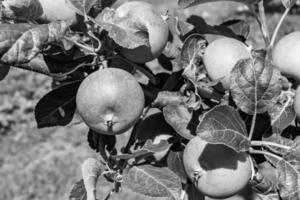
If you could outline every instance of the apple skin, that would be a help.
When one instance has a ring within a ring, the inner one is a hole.
[[[205,50],[203,58],[203,62],[206,69],[209,77],[214,81],[220,80],[222,87],[223,90],[228,90],[230,87],[230,74],[236,63],[241,59],[251,58],[251,52],[245,44],[235,39],[230,38],[226,37],[222,37],[213,41],[213,42],[209,44]]]
[[[272,56],[273,64],[278,67],[282,74],[286,75],[286,76],[294,78],[295,80],[299,82],[300,80],[300,58],[299,54],[300,50],[300,31],[296,31],[289,34],[281,38],[276,44],[272,52]]]
[[[145,104],[145,100],[143,91],[136,79],[129,73],[121,69],[115,68],[106,68],[94,72],[84,79],[79,88],[76,97],[77,110],[85,123],[92,129],[97,132],[102,134],[113,135],[124,133],[126,131],[133,125],[134,125],[141,115]]]
[[[148,3],[140,1],[132,1],[130,2],[126,2],[124,3],[116,9],[116,15],[120,17],[124,17],[130,15],[133,20],[136,21],[135,27],[129,27],[133,25],[130,24],[128,28],[132,28],[136,29],[136,25],[137,26],[141,27],[141,32],[148,32],[149,42],[149,46],[140,46],[134,49],[121,48],[121,52],[125,57],[131,61],[138,63],[145,63],[150,61],[158,57],[162,52],[167,42],[169,34],[168,24],[166,23],[157,11],[157,9],[152,5]]]
[[[198,189],[201,192],[208,197],[220,199],[230,197],[240,192],[248,183],[252,174],[250,157],[245,153],[237,153],[230,148],[219,144],[209,144],[197,136],[189,141],[184,151],[183,158],[184,167],[187,174],[190,179]]]

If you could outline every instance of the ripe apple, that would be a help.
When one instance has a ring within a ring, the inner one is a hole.
[[[169,33],[168,25],[162,18],[155,7],[148,3],[140,1],[132,1],[130,2],[126,2],[120,6],[116,10],[116,15],[120,17],[124,17],[130,15],[132,20],[135,22],[133,28],[133,23],[128,24],[128,29],[134,29],[139,28],[141,32],[147,33],[149,40],[149,46],[141,46],[134,49],[130,49],[124,48],[121,49],[121,53],[128,59],[134,62],[139,63],[144,63],[152,60],[156,58],[160,55],[164,48],[167,42]]]
[[[295,93],[294,104],[294,109],[297,115],[298,119],[300,119],[300,85],[298,85],[298,86]]]
[[[300,81],[300,57],[298,54],[300,51],[300,31],[296,31],[285,36],[280,39],[275,46],[272,53],[272,58],[274,65],[278,67],[282,74],[293,78],[298,81]]]
[[[136,79],[129,73],[121,69],[115,68],[105,68],[97,71],[91,74],[86,78],[84,80],[80,86],[77,93],[76,100],[78,112],[86,124],[95,131],[103,134],[114,135],[122,133],[129,129],[139,118],[143,111],[145,100],[143,91]]]
[[[198,189],[201,192],[205,195],[212,198],[225,198],[233,196],[242,190],[247,184],[252,174],[250,157],[245,153],[238,153],[225,145],[217,144],[209,144],[197,136],[189,141],[184,151],[183,158],[184,167],[187,174],[190,179]]]
[[[237,62],[241,59],[251,58],[251,52],[247,46],[243,43],[235,39],[230,38],[226,37],[222,37],[213,41],[213,42],[209,44],[205,50],[203,58],[203,62],[206,69],[209,77],[214,81],[220,80],[223,89],[228,90],[230,87],[230,75],[231,71]]]

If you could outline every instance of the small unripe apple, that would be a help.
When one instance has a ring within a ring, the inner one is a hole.
[[[274,65],[278,67],[282,74],[287,75],[285,76],[291,77],[298,81],[300,81],[300,58],[299,54],[300,50],[300,31],[296,31],[285,36],[280,39],[275,46],[272,53],[272,57]]]
[[[114,135],[123,133],[136,123],[143,111],[145,100],[143,91],[141,87],[134,77],[129,73],[121,69],[115,68],[107,68],[96,71],[83,80],[78,90],[76,98],[77,108],[79,114],[88,126],[95,131],[103,134]]]
[[[228,90],[230,87],[230,75],[231,71],[239,60],[249,58],[251,57],[251,52],[247,46],[243,43],[235,39],[230,38],[226,37],[223,37],[216,40],[209,44],[205,50],[203,58],[203,62],[206,69],[209,77],[214,81],[220,80],[222,85],[223,89]]]
[[[218,199],[230,197],[241,191],[247,184],[250,179],[252,173],[250,157],[245,153],[238,153],[225,145],[217,144],[209,144],[197,136],[191,139],[185,148],[183,156],[183,161],[185,170],[189,178],[200,192],[209,197]]]
[[[168,25],[163,19],[157,11],[157,8],[150,4],[145,2],[139,1],[133,1],[129,2],[126,2],[116,9],[116,15],[120,17],[124,17],[130,15],[132,20],[133,19],[135,23],[134,27],[130,27],[134,24],[128,24],[128,29],[140,29],[141,32],[147,33],[149,41],[149,46],[140,46],[136,48],[132,49],[122,48],[121,53],[128,59],[134,62],[139,63],[144,63],[152,60],[156,58],[160,55],[164,48],[167,42],[169,33]]]

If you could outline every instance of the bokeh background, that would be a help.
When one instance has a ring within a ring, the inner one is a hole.
[[[83,160],[89,157],[95,157],[96,155],[89,147],[86,140],[88,128],[83,124],[77,124],[66,127],[62,127],[38,129],[34,117],[34,108],[39,99],[51,89],[51,79],[45,76],[17,69],[12,68],[7,78],[0,83],[0,200],[64,200],[68,199],[69,192],[73,184],[81,178],[80,167]],[[168,9],[170,13],[186,18],[192,14],[202,16],[210,25],[217,25],[229,19],[239,18],[247,20],[251,27],[250,37],[248,43],[252,44],[255,48],[259,48],[263,47],[263,41],[257,25],[253,17],[247,11],[243,5],[237,3],[229,2],[208,3],[184,10],[177,10],[177,0],[148,0],[149,3],[156,4],[161,13],[165,13]],[[299,8],[295,7],[285,21],[279,34],[279,38],[288,33],[300,29]],[[272,32],[284,9],[279,0],[275,0],[270,2],[267,8],[267,14],[268,24]],[[112,199],[124,199],[122,200],[144,199],[144,197],[139,196],[128,191],[124,190],[121,194],[112,195]],[[99,199],[103,199],[105,194],[113,187],[108,184],[99,184]],[[117,1],[116,5],[121,4],[124,0]]]

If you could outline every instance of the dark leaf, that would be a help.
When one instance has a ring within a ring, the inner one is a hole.
[[[3,18],[7,18],[17,20],[15,19],[28,20],[35,20],[42,16],[43,12],[43,8],[39,0],[4,0],[2,1],[1,2],[2,6],[2,10],[1,10]]]
[[[251,115],[255,113],[263,113],[269,111],[274,105],[277,101],[281,91],[281,87],[280,80],[281,75],[278,69],[273,66],[270,61],[263,59],[259,57],[254,57],[256,58],[243,59],[238,62],[233,69],[231,73],[231,87],[230,89],[234,100],[238,107],[244,112]]]
[[[163,112],[165,119],[173,128],[178,134],[184,138],[188,139],[192,139],[194,136],[188,128],[188,126],[192,118],[192,114],[185,105],[179,104],[174,104],[176,105],[169,104],[171,105],[168,105],[163,108]]]
[[[76,102],[75,100],[77,91],[81,81],[77,81],[63,86],[50,92],[43,97],[38,103],[35,109],[35,117],[39,128],[49,127],[54,126],[64,126],[71,122],[76,109]]]
[[[245,27],[243,31],[239,30],[237,32],[236,28],[234,28],[230,26],[225,23],[225,25],[218,25],[214,26],[208,25],[204,19],[198,16],[192,15],[187,19],[187,23],[188,22],[194,26],[195,31],[199,34],[209,34],[220,35],[236,39],[242,41],[242,42],[246,40],[245,39],[246,28]],[[239,35],[242,34],[244,35]]]
[[[244,122],[237,111],[233,108],[229,106],[225,105],[220,105],[222,106],[217,106],[212,109],[199,119],[200,123],[197,128],[197,135],[204,140],[210,143],[217,144],[223,144],[229,147],[238,152],[248,151],[250,147],[250,142],[247,137],[247,131],[246,126]]]
[[[56,21],[58,22],[53,22],[49,24],[39,25],[24,32],[1,57],[2,62],[10,65],[26,63],[28,62],[40,53],[44,46],[52,42],[58,41],[62,39],[69,27],[68,23],[64,21]]]
[[[221,0],[179,0],[178,2],[178,6],[181,8],[185,8],[198,5],[201,4],[209,2],[216,2]],[[261,0],[231,0],[233,1],[246,4],[247,5],[254,4],[260,1]]]
[[[5,78],[8,74],[10,70],[10,66],[6,65],[4,65],[0,63],[0,81],[4,79],[5,79]]]
[[[278,171],[278,183],[280,195],[283,200],[298,199],[300,198],[300,189],[299,185],[300,181],[300,138],[296,138],[293,145],[283,157],[284,158],[279,161],[278,160],[276,167]]]
[[[147,140],[147,141],[144,146],[140,149],[136,151],[131,154],[122,154],[114,156],[113,157],[113,158],[118,159],[128,160],[133,158],[142,157],[147,157],[153,155],[153,154],[167,151],[171,146],[171,144],[166,140],[161,140],[160,143],[156,144],[153,144],[151,140]]]
[[[96,4],[98,0],[69,0],[69,1],[76,9],[78,13],[79,14],[83,15],[87,15],[93,6]]]
[[[186,194],[186,198],[185,196],[184,200],[203,200],[207,199],[194,185],[195,184],[189,184],[187,187]]]
[[[180,178],[169,169],[165,168],[154,167],[149,165],[139,166],[140,167],[135,166],[131,168],[125,169],[123,176],[123,186],[135,192],[146,196],[153,197],[164,197],[170,199],[176,200],[180,198],[181,190],[181,183]]]
[[[180,177],[182,183],[186,183],[188,179],[187,175],[184,169],[183,162],[183,151],[173,151],[171,150],[168,155],[167,159],[167,163],[168,167],[169,168],[179,177]]]
[[[76,183],[72,188],[69,196],[69,200],[87,200],[87,195],[83,180],[82,178],[81,180]]]
[[[140,27],[132,17],[132,15],[127,15],[123,17],[120,17],[116,15],[115,10],[109,8],[105,8],[95,19],[98,24],[104,29],[108,32],[109,36],[119,45],[125,48],[132,49],[139,47],[144,45],[149,46],[149,42],[145,27]],[[145,32],[141,32],[141,30],[145,29]]]
[[[220,26],[225,26],[229,28],[236,34],[239,36],[241,36],[246,40],[248,37],[250,33],[250,25],[245,22],[244,20],[238,19],[233,19],[235,20],[230,20],[222,23]]]

